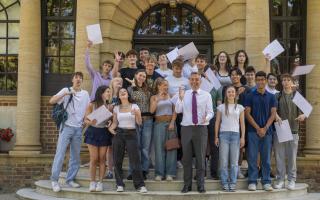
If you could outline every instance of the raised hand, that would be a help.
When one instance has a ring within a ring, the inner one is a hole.
[[[182,102],[183,99],[185,94],[185,90],[183,86],[180,86],[179,89],[179,97]]]
[[[115,60],[116,62],[120,62],[121,58],[122,60],[120,52],[116,51],[114,53]]]
[[[135,87],[136,86],[135,83],[134,79],[130,80],[132,79],[126,78],[124,79],[130,83],[132,87]]]

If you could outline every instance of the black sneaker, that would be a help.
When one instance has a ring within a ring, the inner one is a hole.
[[[127,176],[127,180],[132,180],[132,175],[131,174]]]

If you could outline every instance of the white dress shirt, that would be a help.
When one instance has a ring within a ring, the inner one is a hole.
[[[210,94],[204,90],[198,89],[196,94],[197,104],[197,108],[198,124],[196,125],[208,125],[210,120],[214,115],[213,110],[212,99]],[[192,89],[185,91],[184,99],[181,102],[180,98],[179,98],[176,103],[175,109],[177,113],[183,113],[183,118],[181,124],[182,126],[186,126],[195,125],[192,120],[192,100],[193,90]]]

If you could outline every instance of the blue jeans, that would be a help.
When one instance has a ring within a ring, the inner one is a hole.
[[[82,128],[80,127],[72,127],[67,125],[66,124],[61,132],[60,132],[57,145],[56,152],[52,166],[52,171],[51,180],[54,181],[58,181],[61,170],[64,162],[65,154],[67,150],[68,145],[70,144],[70,154],[69,165],[67,173],[66,180],[67,183],[74,180],[74,179],[78,172],[80,165],[80,153],[82,141]]]
[[[266,135],[265,136],[261,138],[256,132],[248,132],[248,183],[251,184],[257,184],[258,174],[258,170],[257,161],[258,153],[260,153],[262,175],[261,182],[263,185],[267,184],[271,184],[271,179],[270,175],[271,169],[271,159],[272,137],[272,133],[266,133]]]
[[[220,169],[220,174],[221,184],[224,186],[230,184],[235,185],[237,181],[238,166],[238,162],[240,145],[240,133],[236,132],[233,132],[227,131],[225,132],[220,132],[219,137],[219,147]],[[230,175],[229,172],[229,167],[230,169]],[[230,162],[230,167],[229,165]]]
[[[153,131],[154,136],[155,156],[155,175],[165,177],[165,175],[169,175],[175,177],[177,169],[176,170],[177,156],[177,150],[166,151],[165,146],[165,142],[169,139],[176,135],[175,131],[168,131],[169,122],[155,122],[154,127],[154,133]]]

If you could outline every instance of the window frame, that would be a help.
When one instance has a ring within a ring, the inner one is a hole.
[[[6,42],[6,47],[5,45],[6,51],[3,55],[3,53],[0,54],[0,57],[5,57],[4,63],[5,61],[4,67],[5,71],[4,72],[0,72],[0,74],[4,74],[6,77],[6,85],[5,90],[1,90],[0,88],[0,95],[8,95],[12,96],[17,95],[18,83],[18,68],[19,66],[17,64],[17,71],[15,72],[8,72],[7,69],[9,61],[8,63],[9,56],[10,57],[16,57],[18,61],[18,53],[9,53],[9,40],[11,39],[18,40],[19,42],[20,37],[9,37],[9,24],[12,23],[16,23],[20,24],[20,20],[13,20],[9,19],[9,17],[7,11],[10,7],[16,5],[14,4],[19,4],[19,8],[21,6],[20,4],[20,0],[15,0],[14,2],[6,6],[5,7],[1,1],[0,4],[0,12],[4,11],[6,16],[6,19],[4,20],[0,20],[1,25],[2,24],[6,24],[6,37],[0,37],[1,40],[5,40]],[[17,75],[16,90],[8,90],[7,85],[7,75],[10,74]]]
[[[56,94],[61,88],[65,87],[70,84],[71,80],[71,76],[74,71],[69,73],[62,74],[60,73],[61,65],[61,58],[67,57],[68,58],[73,58],[74,60],[73,65],[73,69],[75,67],[75,63],[76,33],[77,11],[77,0],[73,0],[73,16],[60,16],[61,0],[59,0],[59,16],[47,16],[47,0],[41,0],[41,65],[42,75],[41,94],[45,96],[50,96]],[[57,39],[59,43],[58,52],[56,56],[46,56],[46,42],[51,38],[48,35],[48,22],[55,22],[59,24],[66,22],[74,22],[74,37],[70,38],[60,37],[60,26],[59,31],[58,37],[54,37],[54,39]],[[59,73],[46,73],[45,62],[47,57],[55,58],[59,59],[58,65],[59,69]],[[65,55],[60,55],[61,49],[61,42],[65,40],[74,40],[73,52],[73,56]]]

